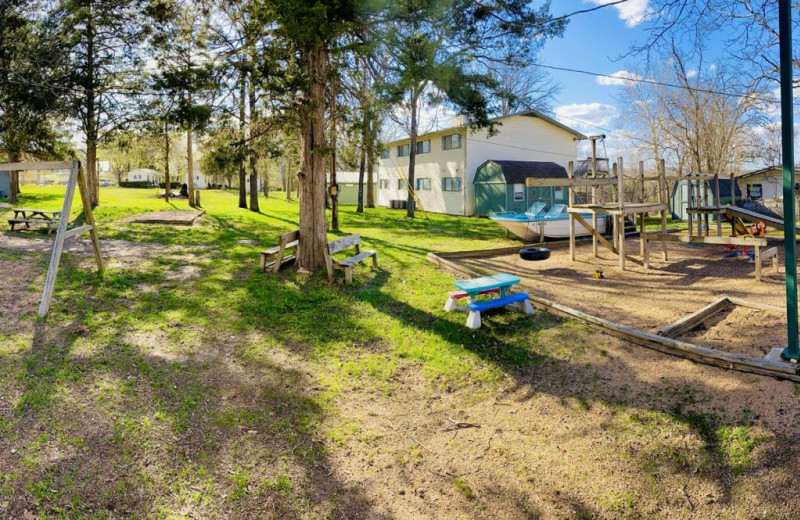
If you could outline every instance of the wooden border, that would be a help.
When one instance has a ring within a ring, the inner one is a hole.
[[[534,295],[529,295],[531,302],[536,303],[556,314],[579,320],[599,328],[610,335],[632,343],[665,353],[697,362],[726,369],[800,382],[800,365],[775,361],[722,351],[669,338],[607,320]],[[460,257],[451,253],[448,258],[442,258],[439,253],[431,253],[427,255],[428,261],[448,271],[463,276],[478,277],[482,274],[451,260]],[[738,305],[745,301],[749,307],[786,313],[782,309],[736,298],[726,298],[731,303]],[[459,256],[465,258],[476,256]]]

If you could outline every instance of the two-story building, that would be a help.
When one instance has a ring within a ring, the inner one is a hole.
[[[477,169],[488,161],[527,161],[553,163],[565,167],[576,158],[578,141],[588,137],[537,111],[532,111],[496,118],[498,133],[490,138],[486,129],[475,131],[461,121],[447,129],[424,134],[416,138],[415,193],[425,211],[457,215],[474,216],[476,207],[474,182]],[[396,206],[393,201],[406,200],[408,196],[407,176],[410,138],[384,144],[378,167],[377,205],[388,207]]]

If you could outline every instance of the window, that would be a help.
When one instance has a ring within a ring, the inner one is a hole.
[[[442,179],[442,191],[447,192],[460,192],[462,189],[462,179],[459,177],[454,178],[448,177]]]
[[[415,191],[431,191],[431,185],[430,178],[416,178],[415,181]]]
[[[423,140],[425,141],[420,141],[416,143],[416,153],[418,154],[429,153],[431,150],[431,141],[429,140]]]
[[[200,180],[199,175],[196,175],[196,180],[199,181]]]
[[[401,179],[399,179],[398,182],[398,190],[405,190],[406,188],[405,182]]]
[[[762,184],[747,184],[747,197],[754,199],[762,199]]]
[[[390,150],[388,149],[382,149],[380,153],[380,158],[383,159],[388,159],[390,156]]]
[[[557,200],[564,200],[564,191],[562,186],[557,186],[555,187],[554,188],[554,199]]]
[[[389,180],[387,179],[380,179],[379,182],[379,189],[388,189],[389,187]]]
[[[398,157],[404,157],[409,156],[410,150],[410,144],[405,144],[407,145],[402,145],[397,147]]]
[[[453,134],[452,135],[442,136],[442,150],[456,149],[461,148],[461,134]]]
[[[520,183],[514,183],[513,186],[513,201],[524,201],[524,184]]]

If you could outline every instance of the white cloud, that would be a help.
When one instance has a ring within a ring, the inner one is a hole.
[[[698,70],[694,69],[692,69],[687,71],[686,76],[689,79],[696,77],[698,74]]]
[[[618,114],[617,108],[613,105],[601,103],[585,103],[583,104],[575,104],[563,105],[555,109],[556,116],[563,124],[581,131],[585,133],[595,134],[603,131],[600,127],[607,128],[609,125]]]
[[[642,76],[636,74],[625,70],[621,70],[606,76],[597,76],[596,81],[599,85],[608,86],[620,86],[630,84],[630,80],[641,80]]]
[[[620,19],[624,20],[627,27],[634,27],[646,19],[653,13],[649,6],[649,0],[629,0],[620,4],[614,5]],[[606,5],[611,3],[616,0],[584,0],[584,2],[592,3],[598,5]]]

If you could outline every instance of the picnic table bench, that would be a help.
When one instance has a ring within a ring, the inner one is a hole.
[[[528,315],[533,314],[533,308],[530,302],[528,294],[523,292],[519,293],[508,294],[508,289],[520,282],[519,278],[507,273],[498,273],[496,274],[472,279],[455,281],[454,285],[460,290],[450,292],[445,307],[445,311],[458,310],[469,310],[469,315],[467,321],[467,327],[474,329],[481,328],[481,311],[517,304]],[[475,301],[477,296],[483,294],[494,294],[498,294],[497,298],[481,301]],[[456,305],[456,301],[465,297],[469,298],[466,308]]]
[[[261,252],[260,265],[263,272],[271,267],[274,273],[278,273],[282,266],[292,262],[296,259],[296,251],[299,245],[299,230],[294,231],[282,234],[279,238],[279,244]],[[274,260],[267,262],[271,256],[275,256]],[[286,255],[287,250],[292,250],[292,254]]]
[[[333,279],[333,272],[334,268],[343,269],[345,273],[345,279],[346,283],[352,283],[352,272],[355,265],[369,258],[372,258],[373,268],[378,268],[377,255],[377,251],[371,250],[362,251],[360,244],[360,235],[355,234],[336,239],[328,242],[325,252],[325,258],[329,281]],[[332,256],[335,254],[350,248],[354,246],[356,254],[343,260],[333,260]]]
[[[34,209],[20,208],[13,208],[14,217],[8,220],[11,231],[14,231],[15,226],[21,224],[25,224],[26,228],[30,228],[30,224],[43,225],[47,225],[49,234],[58,225],[61,217],[61,210],[55,210]]]

